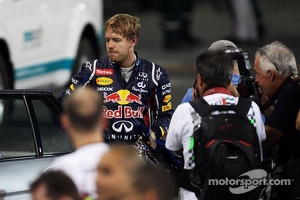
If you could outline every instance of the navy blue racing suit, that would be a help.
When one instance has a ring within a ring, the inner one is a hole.
[[[87,86],[93,87],[102,94],[104,102],[103,111],[104,117],[109,119],[109,124],[104,133],[106,142],[115,141],[125,141],[134,142],[138,139],[140,135],[149,136],[149,130],[153,131],[158,139],[167,132],[168,126],[173,112],[171,98],[171,84],[169,78],[164,69],[160,66],[140,58],[136,55],[136,59],[132,74],[127,83],[121,75],[120,67],[109,59],[109,57],[105,57],[100,60],[94,60],[83,63],[80,72],[72,77],[72,82],[68,89],[60,96],[61,101],[66,95],[70,95],[76,89]]]

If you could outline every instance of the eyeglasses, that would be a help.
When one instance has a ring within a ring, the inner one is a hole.
[[[268,57],[268,59],[275,67],[277,71],[279,71],[276,63],[272,61],[268,55],[267,54],[265,50],[265,47],[261,48],[259,48],[258,51],[260,54],[261,55],[265,56],[267,59]]]

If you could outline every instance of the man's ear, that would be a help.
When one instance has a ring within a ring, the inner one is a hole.
[[[269,78],[271,78],[272,82],[274,80],[276,76],[275,75],[275,71],[270,69],[269,70],[268,69],[266,73]]]
[[[68,118],[65,114],[61,114],[60,118],[60,122],[61,124],[63,129],[68,130],[70,126],[70,122]]]
[[[201,76],[198,72],[197,74],[197,82],[198,86],[202,86],[203,85],[203,81]]]
[[[133,47],[136,45],[138,39],[139,38],[135,37],[132,39],[131,40],[130,46]]]
[[[102,124],[101,122],[102,130],[105,130],[109,125],[109,119],[103,117],[101,120]]]

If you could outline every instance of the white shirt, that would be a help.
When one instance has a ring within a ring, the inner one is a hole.
[[[195,112],[194,108],[190,105],[191,104],[187,102],[182,104],[178,105],[173,115],[170,123],[166,140],[166,148],[170,150],[175,151],[183,149],[184,165],[184,169],[192,169],[195,165],[192,160],[192,156],[193,152],[189,150],[191,137],[193,136],[195,123],[192,123],[196,120],[192,118],[192,112]],[[265,127],[262,119],[260,110],[258,105],[253,101],[247,115],[250,121],[253,117],[255,120],[254,126],[255,126],[258,137],[262,156],[262,148],[261,143],[266,137],[265,131]],[[219,93],[209,95],[203,97],[210,105],[222,105],[226,104],[236,105],[238,102],[238,97],[234,97],[230,95]],[[183,200],[188,199],[193,199],[191,198],[183,198]],[[185,192],[189,192],[186,189]],[[195,200],[197,199],[194,194],[195,198]]]
[[[60,170],[64,171],[67,175],[71,177],[77,188],[80,194],[87,194],[96,199],[97,197],[96,181],[97,171],[97,166],[102,156],[110,147],[105,143],[94,143],[92,144],[85,145],[79,148],[75,151],[69,154],[60,157],[54,160],[52,169],[56,170]]]

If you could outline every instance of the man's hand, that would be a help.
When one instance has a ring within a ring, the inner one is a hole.
[[[148,144],[154,149],[155,149],[157,145],[155,141],[156,141],[156,136],[154,132],[152,130],[150,133]]]

